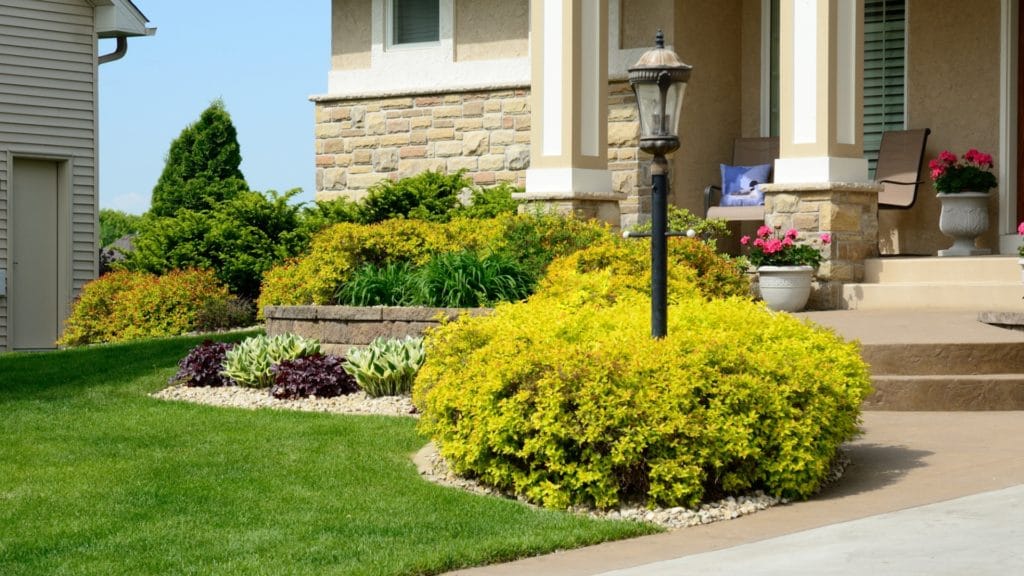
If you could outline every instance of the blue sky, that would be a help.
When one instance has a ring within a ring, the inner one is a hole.
[[[100,66],[100,206],[138,214],[148,209],[152,190],[161,172],[171,141],[216,98],[222,98],[237,130],[243,158],[242,169],[251,189],[283,191],[298,187],[304,190],[297,200],[312,200],[315,192],[314,113],[310,95],[325,93],[330,62],[330,1],[308,0],[290,3],[231,0],[138,0],[134,1],[158,30],[155,37],[130,39],[126,58]],[[114,43],[103,41],[99,52],[111,52]]]

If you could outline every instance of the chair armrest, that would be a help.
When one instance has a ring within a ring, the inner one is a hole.
[[[924,183],[924,180],[918,181],[900,181],[888,179],[885,179],[876,181],[879,183],[888,183],[900,185],[919,185]]]
[[[712,195],[714,191],[721,193],[721,187],[713,184],[706,187],[704,191],[704,210],[703,217],[706,219],[710,208],[712,204]]]

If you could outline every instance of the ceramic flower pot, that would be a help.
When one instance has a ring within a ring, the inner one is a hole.
[[[759,290],[762,299],[770,309],[779,311],[796,312],[804,309],[809,298],[814,271],[812,266],[761,266],[757,269],[759,281]]]
[[[1021,257],[1018,261],[1018,263],[1021,268],[1021,278],[1023,284],[1024,282],[1024,257]]]
[[[987,249],[980,249],[975,247],[975,239],[986,231],[989,227],[988,204],[988,192],[961,192],[959,193],[940,193],[936,195],[942,204],[939,223],[939,228],[942,233],[953,238],[955,242],[950,248],[938,251],[939,257],[986,255],[991,251]]]

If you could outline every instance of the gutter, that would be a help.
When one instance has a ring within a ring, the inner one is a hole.
[[[107,54],[100,55],[98,58],[98,63],[100,65],[119,60],[127,54],[128,47],[127,36],[121,35],[116,36],[116,46],[114,50]],[[146,28],[146,36],[154,36],[156,32],[157,28]]]

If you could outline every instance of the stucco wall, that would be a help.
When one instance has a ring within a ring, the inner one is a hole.
[[[529,0],[455,0],[455,59],[459,61],[480,60],[525,57],[529,55]]]
[[[931,128],[925,162],[947,149],[959,155],[972,147],[994,155],[998,164],[999,107],[1000,5],[999,0],[977,0],[970,2],[951,0],[909,0],[908,5],[908,128]],[[931,183],[919,187],[917,203],[909,211],[883,211],[880,216],[879,235],[887,251],[915,254],[931,254],[952,244],[952,240],[940,233],[938,227],[940,206]],[[998,212],[998,195],[992,192],[990,202],[990,232],[979,240],[979,246],[998,250],[996,219]]]
[[[761,0],[743,0],[741,8],[740,48],[741,52],[741,136],[746,137],[758,137],[762,135],[760,131],[761,115],[761,55],[762,29]]]
[[[350,69],[369,68],[371,64],[371,33],[372,27],[371,0],[332,0],[332,68],[337,70]]]
[[[733,140],[741,134],[741,65],[743,54],[741,7],[739,2],[720,2],[713,0],[680,0],[675,24],[678,55],[694,68],[686,90],[680,125],[681,148],[673,155],[671,181],[673,203],[699,214],[703,209],[703,190],[708,184],[720,182],[719,163],[730,161]]]
[[[667,44],[675,44],[676,37],[672,28],[666,24],[672,21],[672,17],[674,4],[672,0],[621,0],[620,16],[621,20],[620,35],[621,49],[646,48],[653,46],[655,35],[659,28],[663,30]]]

